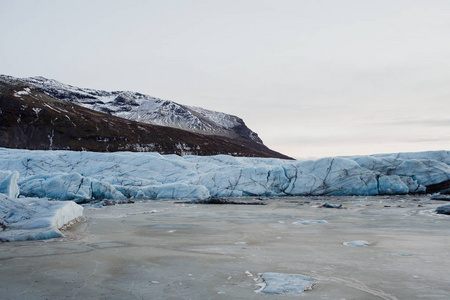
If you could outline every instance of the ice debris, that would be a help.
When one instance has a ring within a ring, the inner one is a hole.
[[[450,215],[450,204],[446,204],[441,206],[437,208],[436,209],[436,213],[441,214],[443,214]]]
[[[368,241],[362,240],[357,240],[353,241],[345,242],[343,243],[345,246],[356,247],[362,247],[366,246],[370,244]]]
[[[392,253],[392,255],[396,256],[407,257],[412,256],[412,254],[404,253]]]
[[[316,282],[315,279],[304,275],[296,274],[275,273],[271,272],[267,272],[259,275],[263,279],[263,283],[257,284],[262,288],[257,292],[261,292],[267,294],[292,294],[296,295],[301,294],[305,291],[312,289]]]
[[[325,220],[306,220],[304,221],[298,221],[291,223],[294,224],[306,225],[315,224],[325,224],[328,222]]]
[[[28,198],[24,198],[12,199],[4,195],[0,194],[0,241],[17,241],[54,238],[64,236],[59,229],[64,226],[82,217],[84,208],[71,201],[49,201],[44,199]]]

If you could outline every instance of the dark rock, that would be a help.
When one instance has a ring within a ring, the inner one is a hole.
[[[338,205],[336,205],[332,204],[328,202],[324,204],[320,207],[329,208],[341,209],[343,208],[342,204]]]
[[[450,196],[450,180],[447,180],[436,184],[428,185],[426,188],[426,192],[428,193],[432,193],[449,194]]]
[[[133,200],[127,199],[111,200],[113,199],[106,199],[100,202],[105,206],[112,206],[118,204],[131,204],[136,203]]]
[[[122,204],[131,204],[135,203],[135,201],[128,199],[116,199],[118,200],[109,199],[99,200],[85,199],[85,201],[79,202],[77,201],[78,204],[82,204],[82,205],[99,207],[104,206],[112,206]]]
[[[191,204],[211,204],[230,205],[266,205],[266,203],[261,201],[237,201],[225,199],[217,197],[210,197],[206,199],[193,200],[182,202],[178,202],[176,203]]]
[[[433,200],[446,201],[450,201],[450,195],[446,195],[437,194],[433,195],[432,195],[430,199]]]
[[[124,105],[135,106],[139,106],[139,105],[136,101],[136,100],[131,97],[127,95],[121,94],[116,97],[113,102],[113,105],[119,106]],[[132,108],[128,109],[131,110],[131,109]]]

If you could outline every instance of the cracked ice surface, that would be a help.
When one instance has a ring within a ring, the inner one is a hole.
[[[28,197],[47,197],[66,200],[136,198],[147,199],[178,198],[206,198],[210,196],[227,197],[257,196],[318,195],[363,195],[400,194],[424,192],[428,185],[439,183],[450,179],[450,153],[445,151],[391,154],[371,156],[339,157],[324,158],[312,161],[298,161],[264,158],[246,158],[223,155],[202,157],[196,156],[161,155],[157,153],[133,153],[127,152],[105,153],[65,151],[40,151],[16,150],[0,148],[0,170],[17,171],[20,175],[18,182],[21,194]]]

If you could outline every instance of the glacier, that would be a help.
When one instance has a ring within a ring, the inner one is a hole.
[[[222,155],[212,156],[191,156],[163,155],[156,153],[117,152],[111,153],[65,151],[23,150],[0,148],[0,241],[14,241],[62,237],[61,227],[82,218],[84,208],[78,204],[94,201],[132,199],[207,199],[211,197],[282,196],[303,196],[388,195],[429,192],[428,187],[441,186],[446,190],[450,181],[450,151],[438,151],[411,153],[383,154],[368,156],[336,157],[299,161],[270,158],[251,158]]]
[[[428,152],[346,157],[332,157],[315,160],[299,161],[270,158],[251,158],[222,155],[212,156],[191,156],[163,155],[156,153],[140,153],[124,152],[104,153],[92,152],[24,150],[0,148],[0,192],[5,193],[10,197],[18,196],[13,187],[15,181],[21,196],[65,200],[71,200],[80,203],[95,199],[205,199],[212,196],[221,197],[266,196],[290,196],[323,195],[332,196],[355,195],[389,195],[427,192],[427,186],[439,184],[450,180],[450,153],[446,151],[432,151]]]

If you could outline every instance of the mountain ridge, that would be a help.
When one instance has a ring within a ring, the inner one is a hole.
[[[50,96],[37,86],[11,77],[2,76],[0,80],[0,146],[10,148],[45,150],[84,150],[101,152],[130,151],[158,152],[163,154],[194,155],[206,155],[227,154],[237,156],[290,158],[282,154],[271,150],[261,143],[256,142],[250,139],[229,137],[209,134],[207,135],[171,127],[144,123],[126,119],[99,111],[90,109],[70,101],[59,100]]]
[[[16,78],[9,76],[12,79],[32,84],[40,89],[45,93],[53,98],[76,103],[87,108],[107,113],[112,115],[131,120],[149,124],[166,126],[209,135],[218,135],[233,138],[237,138],[250,139],[258,143],[263,144],[258,135],[247,127],[242,119],[236,116],[214,111],[199,107],[180,104],[170,100],[165,100],[147,95],[142,93],[129,91],[107,91],[88,88],[82,88],[62,83],[56,80],[39,76],[24,78]]]

